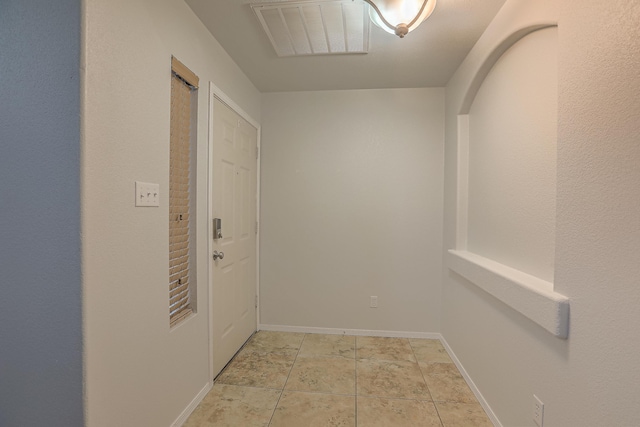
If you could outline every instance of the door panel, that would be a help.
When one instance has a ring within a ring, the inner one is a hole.
[[[256,158],[257,130],[225,104],[215,97],[213,112],[213,156],[212,217],[222,219],[222,238],[214,240],[211,235],[211,250],[225,253],[223,259],[214,260],[211,256],[212,268],[212,313],[213,375],[217,375],[231,358],[256,329],[257,324],[255,303],[256,289],[256,235],[255,231],[257,188],[257,162]]]

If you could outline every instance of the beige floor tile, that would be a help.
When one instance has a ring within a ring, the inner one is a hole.
[[[454,363],[433,363],[419,362],[419,365],[422,371],[425,376],[439,376],[456,377],[463,378],[462,375],[457,368]]]
[[[453,363],[432,363],[418,362],[423,373],[432,397],[434,401],[440,401],[470,403],[477,403],[477,400],[459,371]]]
[[[418,427],[423,426],[468,427],[487,427],[492,425],[458,370],[438,340],[369,337],[271,332],[262,331],[256,334],[217,379],[213,389],[205,398],[187,421],[184,427],[266,426],[273,427],[356,426],[356,409],[358,427]]]
[[[441,422],[433,402],[413,400],[357,397],[357,427],[402,427],[406,426],[417,427],[442,427]]]
[[[332,357],[310,356],[299,355],[296,360],[285,387],[286,390],[307,391],[355,395],[355,359],[349,359],[341,357]]]
[[[431,400],[429,392],[418,364],[414,362],[400,361],[385,361],[362,359],[364,360],[357,360],[357,392],[358,396],[362,396],[396,398],[407,398],[421,400]]]
[[[211,416],[215,402],[217,401],[218,397],[213,391],[213,388],[205,397],[198,406],[192,413],[183,426],[184,427],[199,427]]]
[[[416,358],[418,362],[441,363],[452,363],[452,361],[445,349],[439,340],[427,339],[409,339],[410,344],[413,349]]]
[[[471,404],[444,402],[436,402],[437,408],[443,423],[444,427],[493,427],[493,424],[487,416],[482,407],[477,403]]]
[[[280,395],[280,391],[275,390],[216,384],[193,414],[188,420],[184,427],[235,427],[239,426],[248,427],[264,427],[268,425]]]
[[[361,359],[390,360],[399,361],[410,361],[415,362],[416,360],[408,339],[402,338],[374,337],[362,337],[358,336],[356,339],[356,358]]]
[[[465,381],[462,377],[441,375],[435,375],[433,376],[425,376],[428,388],[434,401],[447,402],[470,403],[477,403],[477,400]]]
[[[295,392],[285,391],[282,396],[274,413],[270,427],[355,427],[355,396],[346,396],[327,394]]]
[[[300,355],[334,356],[340,356],[350,358],[355,358],[355,336],[337,335],[315,334],[307,334],[305,337],[300,350]]]
[[[265,353],[248,352],[244,351],[237,355],[218,378],[215,383],[224,384],[280,389],[283,388],[295,359],[295,354]]]
[[[263,352],[276,353],[297,354],[305,334],[303,333],[292,333],[268,331],[257,331],[245,346],[244,350],[252,352]]]

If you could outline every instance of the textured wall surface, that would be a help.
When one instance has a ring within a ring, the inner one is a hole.
[[[87,419],[88,427],[135,426],[170,426],[209,381],[207,250],[206,232],[199,233],[197,240],[197,266],[198,313],[171,331],[168,321],[168,200],[170,88],[171,55],[175,56],[199,76],[197,144],[197,190],[196,225],[199,230],[207,230],[207,188],[209,81],[213,82],[256,120],[260,120],[260,95],[182,0],[125,0],[105,1],[88,0],[86,23],[85,136],[83,148],[83,245]],[[134,184],[136,180],[160,184],[160,208],[134,208]]]
[[[529,2],[509,0],[447,86],[445,200],[445,250],[454,246],[456,116],[464,102],[464,97],[484,59],[506,39],[521,29],[547,22],[558,21],[559,47],[557,198],[555,290],[571,299],[569,336],[567,340],[558,339],[454,273],[445,269],[442,312],[442,333],[504,426],[532,426],[532,394],[536,394],[545,404],[544,427],[627,426],[640,425],[637,397],[640,393],[640,369],[635,356],[640,350],[636,327],[640,322],[640,299],[638,251],[640,247],[640,142],[640,76],[637,71],[640,67],[640,4],[631,0],[609,2],[604,10],[595,1]]]
[[[0,5],[0,185],[0,424],[4,427],[61,426],[81,426],[83,422],[82,343],[80,235],[80,80],[80,0],[42,1],[3,0]]]
[[[261,263],[261,323],[269,324],[314,327],[428,332],[438,331],[441,266],[443,135],[443,109],[444,93],[442,89],[389,90],[306,92],[263,95]],[[378,296],[379,308],[369,308],[369,296]]]
[[[638,328],[640,321],[640,256],[640,15],[640,3],[634,0],[620,0],[608,3],[606,9],[598,12],[597,1],[574,1],[562,2],[559,19],[563,27],[560,39],[558,181],[557,252],[556,289],[572,298],[569,365],[563,375],[581,397],[562,402],[568,390],[555,390],[554,398],[561,402],[549,412],[554,425],[567,425],[571,419],[582,425],[640,425],[640,410],[637,399],[640,394],[640,365],[636,356],[640,351]]]

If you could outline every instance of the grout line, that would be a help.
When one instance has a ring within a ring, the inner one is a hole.
[[[418,365],[418,368],[422,376],[430,398],[437,415],[440,421],[441,426],[445,426],[439,412],[438,408],[432,394],[425,375],[420,366],[420,362],[419,362],[416,354],[415,349],[410,340],[409,339],[409,344],[414,354],[414,356]]]
[[[281,391],[280,395],[272,413],[272,415],[269,421],[268,426],[270,426],[272,422],[273,418],[278,407],[280,401],[285,390],[286,385],[297,360],[299,354],[305,339],[306,339],[307,334],[305,333],[302,340],[299,345],[297,352],[286,379]]]
[[[318,391],[302,390],[288,389],[287,392],[294,393],[307,394],[328,395],[338,396],[345,397],[355,397],[355,395],[353,394],[337,393],[326,391]]]
[[[442,418],[439,412],[439,409],[435,402],[432,402],[438,416],[438,417],[440,420],[441,425],[444,426],[444,424],[442,420]]]
[[[367,399],[380,399],[393,400],[412,401],[427,402],[434,403],[437,402],[427,399],[416,397],[403,397],[384,395],[357,395],[360,397]],[[439,400],[438,402],[443,403],[462,403],[464,402],[442,401]]]
[[[354,361],[355,367],[354,372],[355,378],[355,382],[354,386],[355,386],[354,392],[355,396],[354,395],[355,403],[355,426],[358,427],[358,396],[359,398],[358,389],[358,365],[357,350],[358,346],[357,341],[357,336],[354,336]]]

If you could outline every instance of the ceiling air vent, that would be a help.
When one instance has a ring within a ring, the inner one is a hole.
[[[285,1],[275,3],[271,2],[251,5],[271,42],[278,56],[345,54],[367,53],[369,41],[370,22],[367,9],[364,2],[355,2],[351,0],[327,0],[325,1]]]

